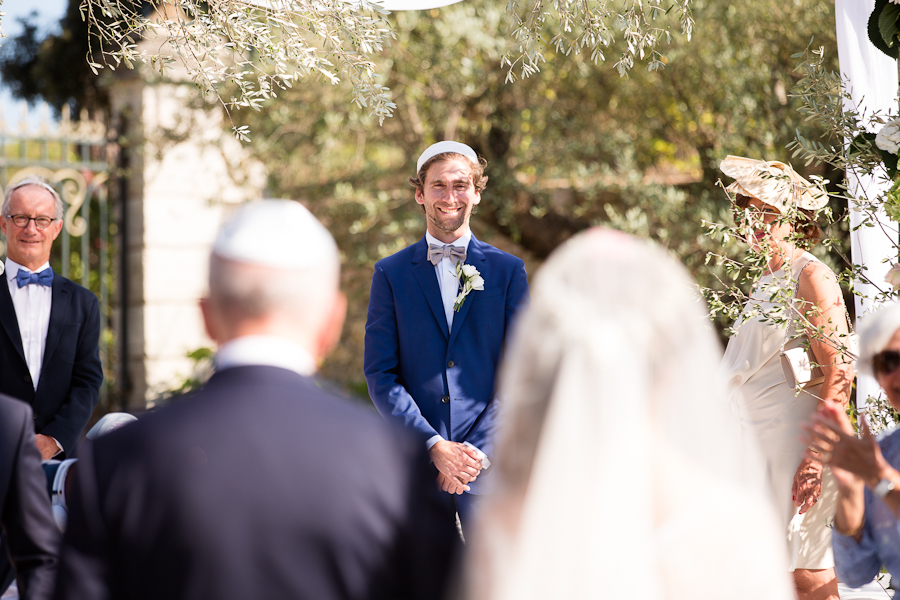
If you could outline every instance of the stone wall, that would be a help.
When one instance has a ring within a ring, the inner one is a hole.
[[[200,103],[194,84],[169,80],[149,83],[133,73],[112,85],[112,123],[118,126],[127,163],[124,205],[124,227],[118,233],[119,258],[127,265],[126,287],[120,291],[120,339],[125,338],[128,347],[119,349],[121,363],[119,375],[127,409],[138,409],[152,404],[159,395],[178,386],[192,374],[193,362],[185,356],[192,350],[213,345],[204,332],[198,305],[206,286],[208,252],[220,222],[240,203],[262,197],[266,178],[262,165],[250,159],[238,141],[226,130],[220,106]]]

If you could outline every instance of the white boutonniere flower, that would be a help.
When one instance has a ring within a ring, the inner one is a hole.
[[[885,282],[893,286],[894,290],[897,291],[900,286],[900,263],[898,263],[893,265],[886,275]]]
[[[454,311],[459,312],[468,294],[474,290],[483,291],[484,287],[484,281],[479,272],[473,265],[457,263],[456,268],[456,274],[460,287],[460,291],[454,303]]]

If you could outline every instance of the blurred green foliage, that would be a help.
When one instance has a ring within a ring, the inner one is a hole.
[[[833,5],[807,0],[732,3],[721,0],[697,0],[693,5],[696,26],[692,42],[677,39],[662,50],[668,66],[652,73],[637,67],[623,79],[607,63],[593,64],[583,56],[548,53],[540,74],[508,84],[499,61],[506,47],[502,2],[470,0],[438,10],[392,15],[398,38],[384,54],[384,69],[398,109],[381,127],[348,106],[347,89],[310,81],[285,92],[271,110],[237,115],[254,133],[251,147],[269,168],[271,195],[301,199],[334,231],[345,254],[344,284],[352,305],[341,349],[325,365],[326,374],[358,384],[371,264],[420,238],[425,224],[406,179],[413,174],[415,158],[428,144],[445,138],[462,140],[487,158],[490,181],[472,226],[477,234],[524,257],[531,271],[557,245],[583,228],[601,223],[657,240],[683,260],[702,286],[724,289],[718,278],[732,281],[723,264],[705,263],[709,251],[739,258],[747,249],[731,237],[726,243],[709,235],[706,223],[730,223],[730,205],[718,182],[718,163],[727,153],[789,162],[788,144],[798,133],[814,139],[824,132],[805,123],[790,92],[801,76],[792,55],[806,48],[812,36],[831,51],[832,68],[836,68]],[[837,180],[840,174],[796,165],[803,172]]]
[[[814,0],[761,0],[751,3],[710,0],[693,1],[694,33],[690,42],[678,36],[659,48],[665,67],[651,72],[638,65],[622,78],[609,63],[594,64],[587,55],[547,53],[539,74],[508,84],[501,58],[509,49],[509,25],[503,1],[467,0],[441,9],[395,13],[389,16],[397,37],[378,59],[397,108],[381,127],[351,102],[350,86],[306,77],[261,111],[242,111],[231,115],[253,133],[250,148],[269,170],[269,196],[302,200],[333,231],[344,254],[343,284],[351,305],[342,343],[323,368],[325,374],[361,392],[364,325],[372,263],[417,240],[424,233],[424,220],[406,179],[413,174],[416,157],[431,142],[453,138],[469,144],[487,159],[490,181],[472,225],[478,237],[525,258],[530,273],[559,243],[588,226],[603,224],[657,240],[682,260],[702,285],[722,289],[717,279],[732,280],[724,264],[705,263],[709,252],[740,258],[747,249],[732,238],[724,242],[709,235],[708,223],[730,223],[730,205],[718,182],[718,163],[727,153],[790,162],[786,146],[798,134],[813,140],[824,134],[816,125],[805,122],[789,92],[801,77],[792,55],[805,49],[814,35],[836,70],[833,3]],[[802,173],[838,180],[841,173],[795,164]],[[547,20],[543,34],[550,40],[560,24]],[[609,56],[621,55],[621,39],[609,49]]]

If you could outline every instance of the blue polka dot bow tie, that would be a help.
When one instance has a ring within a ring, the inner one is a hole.
[[[444,258],[457,258],[459,262],[465,262],[466,256],[466,249],[450,245],[444,246],[433,244],[429,244],[428,257],[429,262],[436,266]]]
[[[31,273],[21,269],[18,270],[16,277],[16,281],[19,288],[23,287],[30,284],[39,284],[47,287],[51,287],[54,275],[52,268],[48,268],[38,273]]]

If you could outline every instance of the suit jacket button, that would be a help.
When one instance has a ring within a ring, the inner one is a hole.
[[[455,362],[451,360],[452,361],[448,361],[447,366],[449,368],[450,368],[454,367],[456,363]]]
[[[28,382],[31,381],[30,375],[25,375],[24,377],[24,381]]]
[[[445,395],[441,398],[442,403],[449,403],[450,401],[450,397]]]

